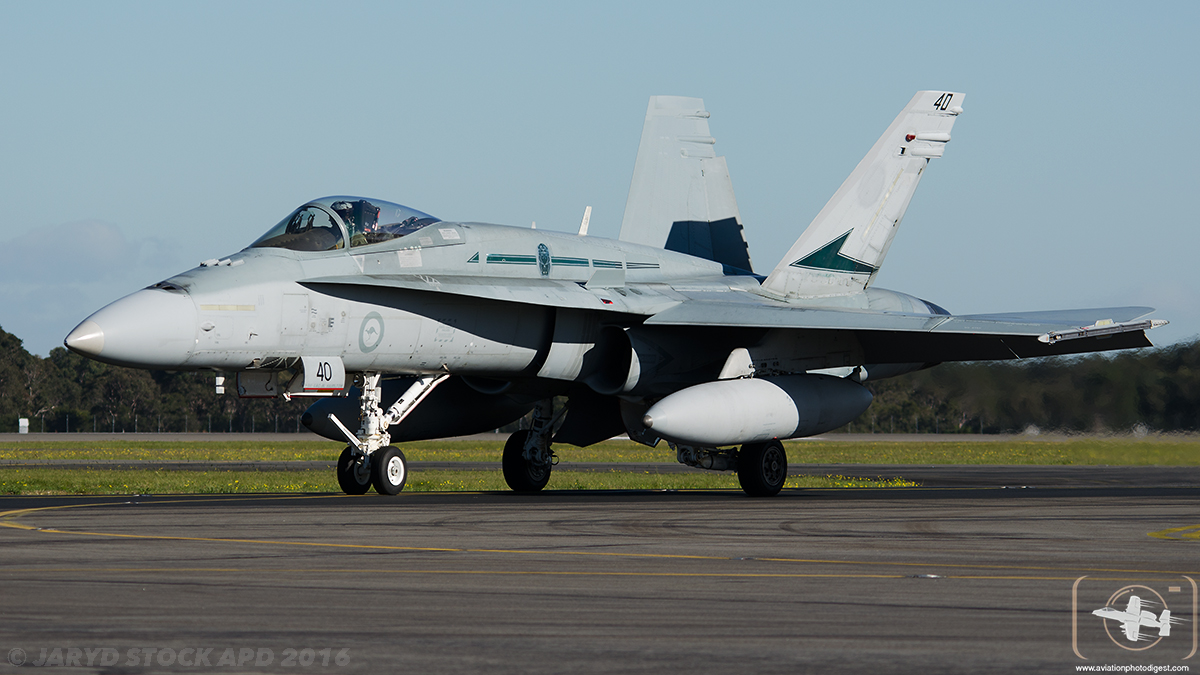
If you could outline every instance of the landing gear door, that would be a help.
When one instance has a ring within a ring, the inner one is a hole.
[[[303,372],[302,387],[297,391],[293,383],[292,395],[333,395],[345,389],[345,374],[344,365],[340,357],[319,357],[301,356]]]
[[[267,371],[239,371],[237,375],[237,390],[239,398],[275,398],[278,394],[276,382],[276,373]]]

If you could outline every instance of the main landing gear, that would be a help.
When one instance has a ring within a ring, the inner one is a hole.
[[[379,494],[396,495],[405,487],[408,472],[406,458],[400,450],[392,445],[388,428],[400,422],[439,384],[449,378],[448,374],[421,377],[385,412],[381,407],[380,373],[366,373],[361,376],[361,421],[358,433],[353,435],[332,413],[328,417],[347,437],[349,444],[342,452],[337,465],[338,484],[346,494],[357,495],[365,494],[372,486]]]
[[[740,450],[709,448],[670,444],[677,453],[677,460],[685,465],[716,471],[735,470],[744,493],[753,497],[764,497],[776,495],[781,491],[787,476],[787,461],[786,452],[780,440],[774,440],[762,443],[749,443],[742,446]]]
[[[776,439],[765,443],[755,443],[743,445],[738,457],[738,478],[743,489],[749,496],[756,497],[772,496],[778,494],[782,488],[787,476],[787,458],[783,444]]]
[[[544,488],[549,480],[553,466],[557,459],[551,448],[550,438],[553,430],[553,413],[552,400],[548,399],[538,403],[533,412],[533,421],[530,429],[514,432],[506,442],[503,453],[502,466],[505,480],[511,489],[517,492],[536,492]]]

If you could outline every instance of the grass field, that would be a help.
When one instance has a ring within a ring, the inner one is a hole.
[[[0,494],[18,495],[59,494],[171,494],[340,492],[332,471],[294,471],[264,472],[133,470],[74,470],[43,468],[0,468]],[[614,490],[621,489],[684,490],[741,489],[735,476],[714,473],[663,474],[611,471],[607,472],[560,472],[552,477],[548,490]],[[404,491],[508,491],[500,471],[435,471],[412,471]],[[787,487],[913,487],[915,483],[902,480],[866,480],[836,476],[798,476],[788,479]]]
[[[878,464],[921,465],[944,464],[1112,465],[1149,465],[1172,466],[1200,465],[1200,439],[1081,438],[1061,440],[957,440],[932,442],[870,441],[788,441],[789,463]],[[86,470],[51,468],[0,467],[0,494],[111,494],[337,492],[338,488],[332,471],[246,471]],[[326,441],[276,442],[236,441],[64,441],[0,443],[0,459],[25,460],[220,461],[335,461],[344,446]],[[717,473],[658,474],[615,470],[608,472],[557,472],[548,489],[584,490],[621,489],[739,489],[736,477]],[[563,462],[657,463],[674,461],[674,453],[664,444],[652,449],[629,441],[611,441],[584,448],[556,445],[555,450]],[[410,461],[495,462],[501,458],[502,441],[431,441],[399,444]],[[406,491],[475,491],[508,490],[499,471],[413,471]],[[907,481],[869,481],[834,476],[789,478],[788,487],[900,487],[916,485]]]
[[[790,463],[947,464],[1122,465],[1200,466],[1200,439],[1083,438],[1063,440],[948,441],[928,442],[793,441],[786,443]],[[199,461],[335,461],[344,445],[323,441],[279,442],[219,441],[185,442],[135,441],[65,441],[0,443],[0,459]],[[674,454],[663,442],[655,449],[628,441],[610,441],[584,448],[557,444],[554,449],[564,462],[674,462]],[[399,444],[409,461],[499,461],[504,443],[496,441],[429,441]]]

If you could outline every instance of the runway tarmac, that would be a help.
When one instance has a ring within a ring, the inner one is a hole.
[[[65,665],[69,654],[120,657],[116,670],[564,673],[1074,672],[1076,664],[1197,664],[1194,579],[1200,579],[1200,489],[1195,487],[1103,486],[1074,488],[964,488],[788,490],[774,499],[749,499],[737,491],[677,492],[404,493],[394,498],[327,496],[0,497],[0,653]],[[1143,627],[1145,652],[1127,651],[1091,611],[1133,593],[1160,595],[1182,622],[1160,641]],[[206,649],[212,667],[179,665]],[[321,666],[321,649],[350,662]],[[241,667],[215,665],[228,650],[229,659],[247,657]]]
[[[1200,487],[1200,466],[1010,465],[941,465],[815,464],[794,463],[788,466],[789,475],[827,476],[832,475],[869,479],[903,478],[926,487],[1072,487],[1104,485],[1165,487],[1169,486]],[[191,471],[300,471],[313,470],[336,471],[336,461],[188,461],[0,459],[0,468],[25,467],[89,470],[101,469]],[[612,471],[659,474],[712,473],[673,462],[666,463],[564,462],[555,466],[554,471],[608,472]],[[501,462],[454,462],[414,461],[409,464],[413,472],[436,470],[469,471],[501,471]]]
[[[1025,433],[980,434],[926,433],[851,433],[835,432],[801,439],[794,439],[795,442],[904,442],[938,443],[1035,441],[1041,443],[1058,443],[1090,438],[1095,439],[1180,442],[1196,441],[1200,435],[1193,432],[1180,432],[1144,434],[1124,433],[1090,434],[1071,434],[1043,432],[1033,435]],[[302,429],[299,433],[240,432],[188,433],[168,432],[112,433],[105,432],[37,433],[20,434],[8,432],[0,433],[0,443],[51,443],[55,442],[126,441],[223,442],[246,441],[269,441],[284,442],[329,440]],[[509,433],[481,433],[472,435],[442,439],[446,441],[505,441]],[[611,440],[629,440],[624,435]]]

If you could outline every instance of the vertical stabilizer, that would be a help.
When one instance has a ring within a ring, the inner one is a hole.
[[[714,152],[715,139],[710,135],[707,112],[702,99],[672,96],[656,96],[650,98],[620,233],[620,240],[658,247],[701,257],[741,269],[750,270],[750,259],[726,162]]]
[[[961,112],[964,94],[940,91],[921,91],[916,94],[820,212],[764,283],[762,288],[770,294],[788,297],[808,297],[847,294],[863,290],[872,282],[882,263],[924,170],[931,159],[942,156],[955,120]]]
[[[1170,629],[1172,621],[1170,611],[1169,609],[1164,609],[1161,614],[1158,620],[1158,624],[1159,630],[1158,635],[1164,637],[1170,636]]]

